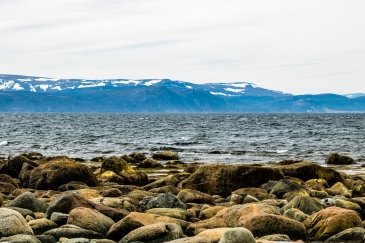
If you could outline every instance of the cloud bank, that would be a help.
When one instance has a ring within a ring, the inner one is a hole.
[[[365,92],[365,0],[275,0],[183,0],[51,0],[0,0],[0,73],[24,74],[63,78],[167,78],[198,82],[213,82],[248,81],[265,87],[298,94],[331,92],[340,93]]]

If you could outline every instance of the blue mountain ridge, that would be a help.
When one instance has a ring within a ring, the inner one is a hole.
[[[148,112],[159,113],[218,112],[222,113],[229,112],[277,112],[281,113],[300,112],[365,112],[365,95],[358,93],[346,96],[333,94],[307,95],[294,95],[259,87],[252,83],[242,82],[197,84],[181,81],[176,81],[168,79],[142,79],[138,80],[126,79],[106,79],[98,80],[76,79],[57,79],[29,76],[0,74],[0,112],[123,112],[127,113],[134,112],[143,113]]]

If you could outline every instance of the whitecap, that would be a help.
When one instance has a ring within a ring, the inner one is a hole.
[[[289,151],[287,150],[276,150],[276,153],[279,154],[285,153]]]
[[[1,143],[0,141],[0,146],[7,146],[8,145],[8,141],[2,141]]]

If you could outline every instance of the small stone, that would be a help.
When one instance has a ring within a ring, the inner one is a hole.
[[[17,234],[15,235],[14,235],[6,237],[0,239],[0,242],[9,243],[41,243],[41,241],[34,236],[33,235],[21,234]]]

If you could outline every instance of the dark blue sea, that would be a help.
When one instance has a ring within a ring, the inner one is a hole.
[[[365,160],[365,114],[236,114],[173,114],[169,115],[161,114],[141,114],[137,115],[117,114],[41,114],[37,113],[27,114],[0,113],[0,157],[12,156],[23,152],[36,151],[48,156],[57,155],[65,155],[87,159],[99,156],[119,155],[136,151],[152,154],[156,150],[173,150],[179,152],[182,160],[188,162],[222,162],[226,163],[247,162],[263,162],[280,161],[286,159],[304,159],[323,163],[327,154],[331,152],[339,152],[349,155],[360,162]]]

